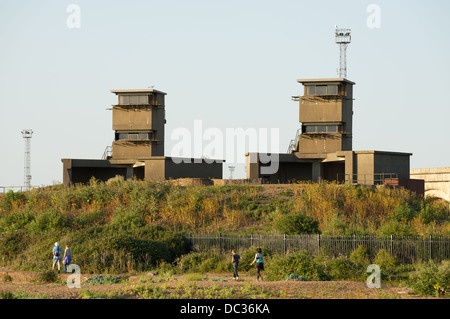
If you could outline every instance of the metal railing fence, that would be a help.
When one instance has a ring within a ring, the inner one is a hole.
[[[212,250],[227,251],[234,249],[242,250],[252,247],[260,247],[275,252],[284,254],[295,251],[306,250],[310,252],[314,255],[320,255],[324,254],[335,257],[340,256],[350,256],[351,253],[360,246],[365,247],[371,257],[374,257],[380,249],[384,249],[397,258],[400,263],[411,263],[417,261],[426,261],[431,259],[439,261],[446,259],[450,259],[450,238],[430,236],[426,237],[416,236],[360,236],[356,235],[350,236],[335,236],[314,234],[296,235],[260,235],[252,234],[248,235],[240,234],[190,234],[185,237],[190,244],[192,249],[198,251],[208,251]]]

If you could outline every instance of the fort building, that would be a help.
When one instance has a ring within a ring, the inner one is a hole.
[[[298,181],[313,181],[317,182],[321,180],[344,182],[363,185],[401,185],[423,194],[423,181],[410,179],[410,153],[372,150],[356,151],[352,149],[353,127],[353,88],[356,84],[344,78],[334,78],[330,79],[300,79],[296,81],[303,85],[303,95],[293,97],[299,104],[299,118],[300,126],[295,137],[291,142],[287,153],[279,154],[279,170],[273,174],[261,174],[261,168],[266,165],[260,159],[260,153],[247,153],[247,178],[251,180],[258,179],[272,183],[284,183]]]
[[[221,179],[223,160],[206,161],[202,159],[182,159],[165,156],[164,141],[166,120],[165,115],[165,93],[152,88],[146,89],[110,90],[119,97],[117,104],[112,106],[112,128],[114,132],[114,139],[112,146],[108,146],[102,159],[62,159],[63,165],[63,184],[68,185],[72,183],[87,183],[92,177],[105,181],[118,175],[122,176],[126,179],[132,178],[158,180],[186,178],[210,178]]]

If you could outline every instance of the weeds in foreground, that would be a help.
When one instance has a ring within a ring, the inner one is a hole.
[[[281,293],[277,292],[261,287],[257,287],[249,283],[245,283],[243,286],[235,287],[228,287],[224,286],[219,283],[209,286],[199,286],[195,282],[191,283],[179,283],[175,286],[171,287],[159,285],[143,285],[126,289],[126,293],[133,295],[140,299],[255,299],[276,298],[280,298]]]
[[[91,290],[87,289],[83,289],[78,292],[79,296],[83,299],[123,299],[125,295],[121,292],[111,292],[107,293],[99,292],[95,292]]]

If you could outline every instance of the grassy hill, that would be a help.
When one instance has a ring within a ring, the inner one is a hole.
[[[170,182],[125,181],[119,177],[105,183],[93,180],[87,185],[79,185],[68,187],[58,185],[36,189],[26,192],[10,192],[0,196],[0,255],[2,264],[10,264],[22,269],[37,270],[48,269],[51,258],[51,248],[56,240],[64,246],[69,243],[79,265],[87,272],[115,272],[146,269],[164,261],[173,262],[176,257],[189,252],[182,233],[286,233],[319,232],[326,234],[345,235],[354,234],[450,236],[450,219],[449,204],[435,199],[421,199],[402,189],[354,187],[332,183],[307,183],[280,185],[177,186]]]

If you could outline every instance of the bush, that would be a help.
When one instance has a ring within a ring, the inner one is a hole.
[[[30,236],[23,230],[7,233],[4,237],[0,237],[0,254],[4,262],[9,262],[13,260],[16,256],[25,250],[27,246],[30,241]]]
[[[6,211],[10,211],[15,203],[18,205],[25,203],[26,199],[26,197],[24,193],[19,191],[15,192],[11,190],[9,190],[3,197],[1,202],[0,203],[0,208]]]
[[[7,272],[3,277],[3,281],[4,283],[8,282],[12,282],[12,278]]]
[[[330,278],[325,274],[323,266],[315,261],[308,251],[301,251],[300,252],[290,253],[284,256],[274,255],[269,258],[266,258],[265,265],[265,270],[268,280],[281,280],[291,274],[299,275],[308,279],[309,280],[326,280]]]
[[[366,268],[371,264],[368,251],[366,247],[362,246],[358,246],[350,255],[349,259],[356,265],[361,268]]]
[[[65,216],[54,209],[51,208],[39,214],[35,218],[29,225],[29,227],[33,232],[38,233],[44,232],[55,231],[60,230],[65,227],[68,220]]]
[[[32,221],[34,220],[34,215],[26,211],[23,212],[15,212],[8,214],[4,216],[0,219],[0,233],[5,232],[10,232],[22,229],[23,228]]]
[[[387,270],[389,271],[394,270],[397,265],[397,259],[386,250],[384,249],[380,249],[375,257],[374,262],[374,264],[378,265],[383,272],[383,270]]]
[[[388,222],[381,226],[379,230],[379,234],[382,236],[388,236],[392,235],[401,236],[413,236],[417,235],[412,226],[403,222],[393,220]]]
[[[410,280],[410,284],[414,292],[423,295],[428,295],[441,296],[447,293],[450,287],[450,260],[445,260],[440,263],[432,260],[431,261],[418,265],[415,272],[411,276]]]
[[[6,291],[0,291],[0,299],[16,299],[16,297],[13,293]]]
[[[413,207],[409,204],[405,203],[394,208],[394,219],[398,222],[406,222],[410,220],[417,214]]]
[[[325,228],[323,233],[327,235],[347,235],[349,226],[348,225],[340,215],[335,214],[332,219],[325,224]]]
[[[366,268],[359,267],[348,258],[346,257],[340,256],[335,258],[325,257],[315,259],[323,266],[323,270],[326,275],[327,279],[332,280],[353,280],[361,278]]]
[[[42,272],[39,277],[40,281],[46,283],[53,283],[57,281],[58,279],[57,275],[56,274],[53,270],[48,270],[43,272]]]
[[[315,234],[320,233],[319,226],[319,222],[308,216],[302,213],[292,214],[283,216],[278,219],[275,224],[275,228],[281,233],[286,234],[305,234],[303,233],[311,234]]]
[[[216,271],[219,264],[224,260],[225,256],[221,255],[216,251],[211,252],[192,252],[188,254],[184,255],[177,259],[176,263],[178,268],[183,272],[189,272],[193,273],[198,272],[202,273]]]
[[[122,282],[126,279],[122,277],[113,276],[109,274],[105,274],[107,275],[95,275],[89,278],[85,281],[85,284],[96,285],[106,285],[117,284]]]

